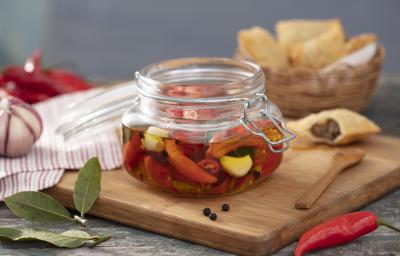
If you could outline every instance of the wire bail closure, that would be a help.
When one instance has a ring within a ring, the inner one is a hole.
[[[287,150],[289,147],[289,141],[295,138],[297,136],[293,132],[287,129],[282,121],[270,113],[269,109],[270,105],[267,96],[263,94],[256,94],[257,98],[253,99],[245,98],[242,99],[244,106],[243,114],[240,118],[240,123],[250,132],[255,135],[262,137],[268,145],[270,150],[275,153],[280,153]],[[266,103],[266,112],[264,109],[260,110],[260,115],[267,117],[271,120],[275,127],[280,131],[283,136],[282,140],[276,141],[271,141],[260,128],[258,128],[256,124],[250,119],[248,118],[247,109],[258,100],[262,100],[261,101]],[[277,145],[282,145],[283,148],[277,149],[273,147]]]

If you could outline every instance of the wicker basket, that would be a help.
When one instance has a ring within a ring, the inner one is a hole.
[[[359,112],[366,108],[372,95],[377,85],[381,68],[384,60],[384,46],[379,46],[376,54],[368,63],[362,64],[356,67],[347,67],[334,70],[321,74],[318,70],[314,70],[303,68],[288,68],[272,69],[263,67],[266,79],[266,93],[271,100],[280,108],[285,116],[292,117],[302,117],[311,113],[318,112],[325,109],[338,108],[347,108]],[[252,61],[252,59],[237,50],[234,58],[239,59]]]

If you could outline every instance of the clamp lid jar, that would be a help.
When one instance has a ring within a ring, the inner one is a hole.
[[[279,165],[282,159],[282,152],[288,148],[289,142],[295,135],[286,129],[279,109],[264,95],[265,81],[261,68],[253,63],[222,58],[187,58],[163,61],[146,67],[136,73],[137,85],[137,96],[123,116],[122,121],[123,165],[129,174],[152,187],[173,193],[191,196],[203,196],[227,194],[242,191],[256,184],[271,174]]]

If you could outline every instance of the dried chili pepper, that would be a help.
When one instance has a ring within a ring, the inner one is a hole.
[[[52,68],[45,71],[46,74],[55,81],[59,83],[62,83],[66,92],[74,92],[74,91],[90,89],[92,86],[85,81],[79,76],[69,71],[62,69],[56,69]]]
[[[31,57],[28,58],[23,66],[9,65],[5,67],[1,75],[0,87],[9,95],[15,96],[28,103],[34,103],[65,93],[88,89],[92,87],[77,75],[65,70],[59,69],[42,69],[41,62],[42,51],[36,50]]]
[[[40,71],[26,72],[23,67],[17,66],[10,66],[5,67],[3,71],[3,77],[5,82],[10,82],[14,83],[16,87],[29,93],[29,91],[39,91],[44,93],[50,96],[55,96],[64,92],[62,85],[58,83],[54,83],[53,79],[52,79]]]
[[[365,212],[356,212],[342,215],[319,225],[311,229],[302,235],[295,250],[295,256],[301,256],[311,251],[318,250],[344,244],[348,243],[358,238],[375,230],[380,225],[388,227],[396,231],[400,232],[400,229],[386,223],[380,219],[372,212],[367,211]]]

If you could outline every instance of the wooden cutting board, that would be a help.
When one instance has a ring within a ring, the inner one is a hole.
[[[294,241],[307,229],[333,216],[359,208],[400,187],[400,139],[390,137],[376,136],[365,143],[356,145],[367,150],[367,155],[361,164],[340,174],[322,196],[310,210],[298,210],[294,208],[294,201],[325,171],[334,150],[322,146],[314,149],[302,150],[290,150],[285,153],[284,161],[278,170],[266,180],[251,190],[239,194],[222,197],[202,198],[184,198],[153,190],[136,181],[122,170],[103,172],[101,195],[90,212],[93,215],[118,222],[201,244],[241,255],[253,255],[270,254]],[[58,185],[47,191],[68,207],[73,208],[72,191],[77,172],[71,171],[66,173]],[[201,214],[204,207],[209,207],[218,214],[218,219],[214,222]],[[223,212],[219,209],[223,203],[229,203],[232,209],[228,212]]]

